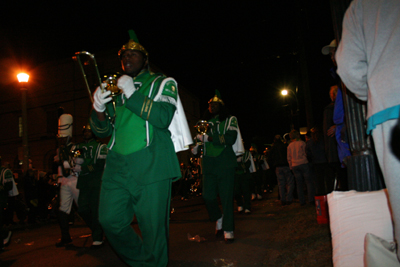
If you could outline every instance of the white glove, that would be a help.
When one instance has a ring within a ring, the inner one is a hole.
[[[98,112],[104,112],[106,108],[105,104],[111,101],[112,99],[112,97],[108,97],[111,93],[111,91],[104,90],[103,94],[101,91],[100,85],[96,90],[93,96],[94,101],[93,106],[94,109]],[[104,88],[106,84],[102,84],[103,88]]]
[[[195,155],[197,155],[198,151],[198,145],[197,145],[191,149],[191,152]]]
[[[68,161],[63,161],[63,165],[64,169],[70,169],[71,167]]]
[[[203,135],[199,134],[196,136],[197,139],[203,142],[208,142],[208,135],[207,134]]]
[[[129,99],[134,92],[136,90],[133,82],[133,78],[127,75],[123,75],[118,79],[117,86],[121,89],[128,99]]]
[[[73,158],[74,163],[79,164],[83,164],[84,160],[83,158]]]
[[[78,164],[76,165],[71,169],[75,172],[81,172],[81,169],[82,171],[81,165]]]

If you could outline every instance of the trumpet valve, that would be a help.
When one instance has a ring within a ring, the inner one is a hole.
[[[117,85],[117,81],[120,75],[118,74],[112,74],[108,75],[105,75],[104,78],[103,82],[107,84],[105,88],[108,91],[110,91],[112,96],[116,96],[122,93],[122,91]]]
[[[122,93],[122,90],[114,84],[108,84],[105,88],[106,90],[111,91],[111,95],[114,96],[118,95]]]

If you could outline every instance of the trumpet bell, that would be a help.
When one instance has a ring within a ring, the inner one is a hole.
[[[204,135],[207,133],[209,127],[209,123],[208,122],[204,120],[200,120],[200,122],[199,120],[195,126],[196,129],[199,134]]]
[[[122,91],[117,85],[117,83],[118,79],[121,75],[118,73],[114,74],[108,74],[103,76],[103,83],[105,83],[107,84],[105,88],[105,90],[106,90],[111,92],[111,96],[116,96],[122,93]]]

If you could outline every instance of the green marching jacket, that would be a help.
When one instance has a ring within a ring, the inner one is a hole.
[[[92,111],[90,122],[92,129],[96,136],[103,138],[111,136],[108,146],[110,156],[114,153],[125,157],[132,163],[129,167],[134,174],[133,179],[140,184],[147,184],[167,179],[179,179],[181,176],[179,164],[171,138],[171,134],[168,128],[175,113],[178,97],[177,85],[174,79],[167,78],[161,74],[157,74],[144,70],[139,75],[134,78],[134,83],[136,90],[128,100],[123,93],[115,97],[116,109],[114,113],[112,103],[107,103],[107,108],[108,118],[104,121],[99,121],[97,117],[96,111]],[[155,102],[154,99],[157,94],[161,96]]]
[[[107,146],[94,139],[92,139],[87,142],[80,143],[76,145],[75,149],[81,153],[78,157],[83,159],[83,163],[79,165],[81,165],[81,171],[78,178],[77,187],[78,189],[82,187],[99,187],[101,183],[101,177],[104,169],[106,157],[108,152]]]
[[[217,170],[226,169],[232,168],[235,169],[237,165],[236,155],[233,147],[238,137],[238,125],[236,117],[232,116],[223,121],[219,121],[219,117],[218,115],[210,120],[209,121],[210,127],[207,134],[213,137],[213,142],[206,142],[204,147],[203,170],[204,174],[212,173]]]

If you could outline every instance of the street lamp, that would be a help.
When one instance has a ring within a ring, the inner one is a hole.
[[[29,154],[28,146],[28,142],[27,121],[27,107],[26,98],[27,84],[29,79],[29,75],[24,73],[19,73],[17,77],[19,81],[22,95],[22,119],[23,141],[23,166],[24,176],[27,172],[29,167],[29,157],[28,152]]]
[[[299,105],[297,96],[295,92],[289,89],[283,89],[282,91],[281,89],[281,93],[284,97],[286,96],[290,93],[292,93],[292,94],[294,97],[296,101],[296,112],[300,111],[299,110]]]
[[[285,98],[290,93],[294,96],[296,103],[296,110],[295,114],[293,114],[293,109],[290,110],[291,124],[291,129],[294,129],[293,118],[294,115],[300,116],[299,115],[299,104],[297,96],[295,92],[289,89],[283,89],[282,88],[281,93]],[[297,117],[297,120],[299,120],[299,117]]]

